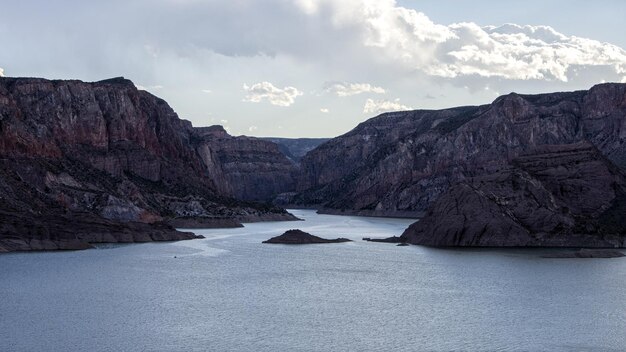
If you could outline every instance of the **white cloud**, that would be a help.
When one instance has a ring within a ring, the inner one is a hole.
[[[329,113],[329,109],[327,108],[322,108],[321,107],[320,112],[325,113]]]
[[[497,77],[516,80],[554,80],[567,82],[573,73],[572,68],[612,67],[616,73],[626,70],[626,51],[614,45],[583,38],[566,36],[547,26],[521,26],[510,24],[498,27],[480,27],[472,23],[462,23],[449,26],[458,37],[449,41],[450,48],[442,53],[432,64],[425,68],[426,72],[432,75],[452,78],[460,76],[473,75],[485,77]]]
[[[580,37],[565,35],[548,26],[536,26],[509,24],[497,27],[493,26],[482,27],[474,23],[458,23],[445,26],[433,22],[424,13],[398,6],[394,0],[346,0],[341,2],[330,0],[301,0],[296,3],[310,16],[331,16],[335,29],[350,28],[358,35],[352,39],[371,51],[369,57],[385,60],[390,67],[402,66],[407,70],[417,70],[436,77],[453,78],[472,76],[513,80],[546,80],[566,82],[574,75],[574,69],[589,70],[607,68],[617,74],[626,73],[626,51],[614,45]],[[347,47],[355,47],[349,43],[345,43]]]
[[[163,88],[163,87],[164,86],[160,85],[144,86],[139,84],[135,84],[136,88],[139,90],[149,91],[152,90],[159,90]]]
[[[201,91],[204,93],[210,94],[211,92],[212,94],[212,90],[208,89],[202,89]]]
[[[4,71],[1,67],[0,70],[0,77],[4,77]]]
[[[364,93],[369,93],[384,94],[387,92],[381,87],[374,86],[368,83],[359,83],[337,82],[327,82],[325,85],[325,91],[335,94],[340,97],[345,97],[359,94]]]
[[[624,76],[621,81],[621,83],[626,83],[626,76]]]
[[[401,104],[399,98],[392,101],[386,100],[379,100],[367,99],[363,109],[363,113],[368,114],[379,114],[384,112],[395,111],[399,111],[412,110],[412,108],[408,106]]]
[[[253,132],[257,130],[259,128],[256,126],[250,126],[248,129],[249,132]]]
[[[224,124],[228,124],[228,120],[224,119],[222,119],[221,118],[220,123]]]
[[[294,103],[296,97],[303,95],[303,93],[294,87],[285,87],[281,89],[276,87],[269,82],[264,81],[264,82],[257,83],[250,86],[244,84],[243,88],[247,93],[246,97],[242,100],[245,102],[251,102],[258,103],[266,99],[270,104],[278,106],[287,107]]]

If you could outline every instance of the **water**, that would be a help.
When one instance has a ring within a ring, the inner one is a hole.
[[[410,220],[330,216],[294,210],[305,222],[257,223],[238,229],[200,230],[208,239],[181,242],[106,246],[88,251],[0,255],[0,351],[416,351],[483,350],[496,351],[626,351],[626,259],[543,259],[544,251],[518,250],[444,250],[359,241],[363,236],[382,237],[400,234]],[[352,243],[293,246],[260,244],[264,240],[291,228],[299,228],[323,237],[347,237],[358,240]]]

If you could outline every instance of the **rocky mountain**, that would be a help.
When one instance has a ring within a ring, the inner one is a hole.
[[[21,250],[86,248],[92,242],[130,242],[194,238],[193,234],[176,231],[171,225],[189,227],[238,226],[240,221],[294,219],[285,210],[271,206],[234,200],[224,182],[225,176],[216,165],[203,129],[194,129],[190,122],[180,119],[166,102],[144,91],[137,90],[131,81],[119,78],[92,83],[77,81],[58,81],[30,78],[0,78],[0,219],[0,251]]]
[[[287,158],[296,163],[299,163],[302,158],[309,152],[331,139],[329,138],[290,138],[268,137],[263,137],[262,139],[270,141],[277,144],[280,150]]]
[[[588,141],[612,162],[621,167],[626,167],[626,84],[601,84],[587,91],[533,95],[510,94],[499,98],[489,105],[438,110],[422,110],[386,113],[362,123],[353,130],[318,147],[303,158],[297,186],[299,193],[290,201],[296,204],[316,206],[327,212],[359,213],[364,215],[421,216],[451,185],[473,176],[493,173],[509,165],[517,157],[528,153],[543,145],[569,144]]]
[[[222,192],[238,199],[258,201],[270,201],[278,194],[295,190],[295,178],[297,171],[297,166],[284,154],[279,145],[271,141],[259,138],[243,136],[231,136],[220,126],[212,126],[205,128],[195,128],[193,135],[198,144],[197,150],[206,162],[208,169],[213,170],[213,178]]]
[[[626,247],[626,175],[589,143],[583,142],[575,144],[543,146],[529,155],[513,159],[511,164],[493,173],[469,178],[453,186],[437,199],[424,218],[409,227],[400,238],[408,243],[437,246],[487,246],[614,247]]]

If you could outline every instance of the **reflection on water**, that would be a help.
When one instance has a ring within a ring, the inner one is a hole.
[[[491,350],[518,351],[624,350],[626,346],[626,259],[542,259],[543,250],[447,250],[359,241],[363,237],[386,237],[400,234],[411,220],[318,215],[311,211],[293,210],[305,222],[255,223],[242,228],[195,231],[208,237],[204,240],[130,245],[104,245],[95,250],[73,252],[9,254],[0,256],[0,349],[10,351],[342,351]],[[290,228],[297,228],[325,238],[347,237],[356,240],[351,243],[296,246],[260,244]]]

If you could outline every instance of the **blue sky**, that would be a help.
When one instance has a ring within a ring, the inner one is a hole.
[[[91,1],[63,0],[53,1],[22,0],[2,2],[0,69],[6,76],[32,76],[93,81],[122,75],[134,81],[137,86],[167,100],[182,118],[189,119],[197,126],[223,124],[234,135],[305,137],[335,136],[346,132],[361,122],[384,111],[423,108],[429,109],[489,103],[499,95],[511,92],[530,93],[584,89],[605,81],[626,81],[626,20],[626,1],[532,0],[528,1],[318,0],[127,0]]]

